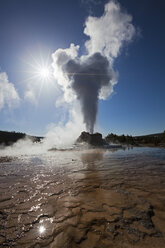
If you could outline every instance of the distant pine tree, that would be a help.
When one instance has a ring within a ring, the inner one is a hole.
[[[165,131],[164,129],[163,136],[163,140],[162,140],[164,144],[165,142]]]

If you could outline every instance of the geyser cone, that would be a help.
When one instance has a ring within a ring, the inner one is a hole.
[[[84,142],[89,144],[93,146],[102,146],[107,145],[107,144],[103,138],[102,139],[102,135],[101,133],[97,133],[91,134],[88,132],[84,132],[86,131],[82,132],[80,136],[78,137],[77,142],[80,143]]]

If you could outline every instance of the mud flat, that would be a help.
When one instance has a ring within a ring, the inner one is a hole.
[[[115,151],[92,149],[88,151],[53,151],[41,156],[21,156],[13,160],[5,158],[0,158],[0,247],[33,247],[37,248],[41,247],[60,248],[130,248],[134,247],[139,248],[165,248],[165,150],[152,148],[134,148],[136,149],[123,151],[121,150]]]

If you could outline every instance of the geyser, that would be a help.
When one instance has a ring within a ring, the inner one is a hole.
[[[130,42],[135,34],[135,28],[132,24],[132,16],[122,11],[119,3],[113,0],[108,3],[105,6],[103,15],[99,17],[89,16],[85,22],[84,34],[88,36],[88,40],[84,44],[86,51],[85,55],[79,53],[79,45],[74,45],[72,42],[69,48],[56,50],[52,55],[53,61],[54,75],[64,94],[63,97],[65,102],[70,103],[77,99],[79,100],[83,116],[83,120],[86,126],[86,130],[91,133],[93,133],[98,109],[98,100],[101,99],[105,100],[113,92],[113,88],[117,81],[117,74],[113,69],[114,60],[117,58],[120,53],[122,47],[126,42]],[[62,94],[60,97],[60,102],[62,102]]]
[[[86,130],[92,134],[94,130],[94,124],[95,124],[98,106],[98,101],[100,90],[103,86],[108,86],[108,85],[113,77],[113,72],[106,57],[101,55],[100,53],[96,53],[89,57],[87,57],[83,62],[79,59],[72,59],[67,62],[63,67],[63,71],[68,77],[71,82],[71,87],[76,94],[77,98],[80,102],[83,116],[84,123],[86,124]]]

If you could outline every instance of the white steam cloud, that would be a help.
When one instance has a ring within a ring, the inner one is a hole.
[[[47,132],[46,137],[44,141],[44,144],[47,146],[45,147],[51,148],[55,146],[57,148],[64,148],[71,147],[77,138],[80,134],[80,131],[84,130],[85,127],[84,126],[82,119],[82,115],[81,115],[79,110],[79,106],[76,105],[76,107],[74,106],[70,109],[69,114],[69,120],[67,123],[63,122],[58,123],[58,125],[53,124],[49,127],[49,131]]]
[[[84,130],[84,125],[82,119],[82,115],[80,115],[79,106],[76,105],[76,110],[74,104],[71,110],[70,108],[69,115],[69,119],[70,119],[67,123],[63,122],[58,123],[57,125],[53,124],[49,125],[48,130],[48,131],[45,138],[39,143],[33,143],[33,142],[28,136],[23,139],[18,140],[17,142],[10,146],[4,147],[5,146],[0,146],[0,156],[10,156],[31,155],[36,155],[45,154],[48,150],[53,148],[58,149],[65,149],[72,148],[74,143],[76,139],[79,135],[81,130]]]
[[[91,38],[87,41],[86,41],[85,45],[88,51],[89,55],[98,52],[110,59],[111,64],[114,59],[118,56],[124,43],[126,42],[130,42],[135,34],[135,28],[132,23],[132,16],[121,10],[120,4],[116,1],[111,1],[105,5],[104,14],[100,17],[95,17],[89,16],[86,21],[85,26],[84,33]]]
[[[18,94],[15,88],[13,83],[9,82],[7,74],[5,72],[1,72],[3,73],[0,73],[0,110],[5,107],[6,104],[9,108],[17,106],[20,101],[20,99]]]
[[[117,73],[114,72],[113,65],[114,59],[118,56],[124,43],[126,42],[130,42],[135,34],[135,28],[132,23],[132,17],[125,12],[122,11],[118,1],[110,1],[105,7],[103,15],[100,17],[95,17],[89,16],[85,23],[84,33],[90,38],[84,43],[88,53],[84,56],[78,56],[79,45],[78,47],[72,43],[69,48],[56,50],[52,55],[53,61],[54,75],[62,89],[64,93],[64,98],[66,102],[71,102],[75,99],[78,99],[81,105],[81,109],[83,116],[83,120],[86,125],[86,129],[93,134],[95,124],[98,106],[98,99],[105,99],[113,92],[113,88],[117,81]]]

